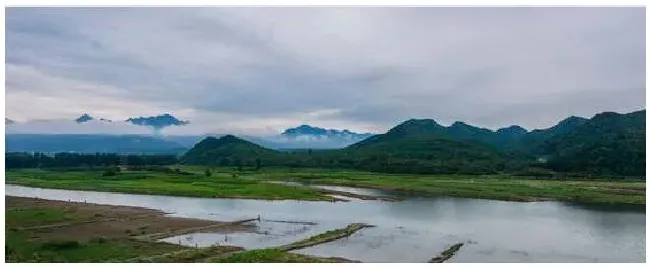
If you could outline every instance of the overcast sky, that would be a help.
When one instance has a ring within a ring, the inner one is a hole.
[[[517,124],[529,129],[550,127],[558,121],[572,115],[588,117],[603,111],[629,112],[645,108],[645,9],[639,8],[314,8],[8,8],[6,14],[6,117],[17,121],[73,119],[83,113],[114,120],[168,113],[193,123],[177,132],[271,132],[302,124],[359,131],[382,132],[402,121],[412,118],[432,118],[444,125],[458,121],[493,129]]]

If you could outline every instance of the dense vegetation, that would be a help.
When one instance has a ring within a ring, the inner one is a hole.
[[[529,132],[518,126],[512,126],[495,132],[458,122],[446,128],[431,120],[409,120],[380,135],[376,135],[343,149],[335,150],[309,150],[282,152],[268,149],[230,135],[219,138],[210,137],[198,143],[181,158],[182,163],[197,165],[252,167],[258,169],[262,166],[329,168],[343,168],[393,173],[444,174],[480,174],[513,173],[547,176],[555,174],[565,177],[568,172],[582,175],[643,176],[645,172],[645,110],[626,114],[609,112],[600,114],[591,119],[571,117],[548,129]]]
[[[589,172],[603,174],[614,174],[634,176],[641,176],[645,174],[645,111],[623,115],[611,112],[603,113],[597,115],[574,130],[564,135],[560,135],[549,138],[542,147],[542,153],[550,155],[549,167],[555,170],[573,172]]]

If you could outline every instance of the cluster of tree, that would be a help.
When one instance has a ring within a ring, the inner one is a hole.
[[[125,169],[132,171],[146,171],[164,173],[171,174],[192,175],[193,175],[193,173],[184,171],[179,168],[172,168],[164,166],[156,165],[130,165]]]
[[[5,165],[7,169],[16,168],[67,168],[82,167],[86,168],[91,167],[114,166],[119,165],[139,166],[160,165],[168,165],[177,163],[179,159],[174,155],[122,155],[111,153],[96,153],[92,154],[76,153],[57,153],[50,155],[38,152],[32,153],[14,153],[5,153]]]

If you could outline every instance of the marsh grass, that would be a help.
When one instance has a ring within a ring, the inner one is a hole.
[[[234,254],[228,257],[215,259],[213,262],[222,263],[332,263],[341,262],[340,259],[323,258],[313,257],[305,255],[287,252],[276,249],[262,249],[260,250],[250,250]]]
[[[609,180],[555,180],[533,179],[529,177],[521,177],[501,175],[412,175],[382,174],[366,172],[348,171],[324,171],[268,170],[264,172],[249,175],[255,179],[268,180],[294,181],[315,184],[384,189],[407,195],[428,196],[446,196],[489,199],[519,201],[528,201],[551,200],[586,203],[613,204],[628,204],[641,205],[645,204],[645,181]]]

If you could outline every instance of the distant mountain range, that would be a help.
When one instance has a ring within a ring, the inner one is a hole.
[[[268,148],[280,150],[303,149],[333,149],[342,148],[362,140],[374,134],[367,133],[361,134],[345,130],[327,129],[306,125],[302,125],[297,127],[287,129],[277,136],[271,136],[259,137],[247,135],[240,136],[240,138],[263,146]],[[211,136],[223,136],[218,134],[216,135],[189,135],[161,136],[162,139],[180,144],[189,148],[204,138]]]
[[[146,117],[130,118],[125,121],[129,122],[135,125],[149,126],[155,129],[160,129],[171,126],[179,126],[186,125],[190,123],[189,121],[182,121],[169,114],[165,113],[166,114],[155,116]]]
[[[287,137],[298,139],[302,137],[306,137],[306,139],[318,139],[339,138],[349,140],[361,140],[373,135],[374,134],[368,133],[358,133],[352,132],[346,129],[342,130],[342,131],[334,129],[326,129],[312,126],[308,125],[302,125],[297,127],[293,128],[286,129],[281,135]]]
[[[94,118],[85,113],[84,114],[79,117],[80,118],[78,118],[74,120],[78,123],[82,123],[94,120]]]
[[[231,165],[234,160],[245,165],[257,159],[264,161],[266,165],[296,167],[325,167],[362,169],[373,171],[403,173],[444,173],[489,174],[503,171],[518,172],[539,168],[560,172],[606,175],[641,176],[645,174],[645,110],[624,114],[609,112],[599,113],[590,119],[575,117],[567,118],[551,128],[529,132],[517,125],[493,131],[457,122],[447,128],[430,119],[412,119],[401,123],[384,134],[375,135],[342,149],[336,150],[289,153],[272,150],[233,136],[205,139],[197,144],[185,154],[182,160],[187,164]]]
[[[597,114],[590,119],[572,116],[549,128],[530,131],[516,125],[503,128],[494,131],[459,122],[446,127],[431,119],[409,119],[382,134],[355,133],[348,130],[327,129],[305,125],[287,129],[277,136],[265,137],[221,135],[172,136],[102,135],[28,135],[6,134],[6,151],[39,151],[46,152],[75,151],[79,152],[180,153],[187,151],[183,159],[190,164],[211,164],[218,165],[237,160],[249,163],[260,157],[267,165],[288,166],[352,168],[374,171],[406,173],[493,173],[503,171],[518,171],[537,168],[546,168],[554,171],[625,175],[645,175],[645,110],[624,114],[605,112]],[[185,124],[167,113],[159,116],[126,120],[131,122],[154,127]],[[80,116],[81,122],[88,121],[88,116]],[[282,152],[278,150],[294,150],[290,152]],[[11,122],[6,117],[6,124]]]
[[[182,121],[167,113],[155,116],[143,117],[129,118],[124,121],[134,125],[149,126],[157,130],[163,129],[163,128],[171,126],[180,126],[189,124],[189,121]],[[78,123],[83,123],[96,120],[95,118],[86,113],[74,120]],[[99,121],[104,122],[112,122],[112,120],[101,118],[100,117]]]
[[[92,152],[96,151],[107,152],[117,152],[122,151],[148,153],[169,151],[175,153],[180,150],[187,150],[203,139],[212,136],[218,137],[223,135],[158,135],[154,136],[132,135],[68,134],[14,134],[6,134],[6,151],[10,152],[29,151],[56,152]],[[346,131],[328,130],[324,135],[320,132],[312,134],[304,133],[299,135],[283,134],[276,136],[259,137],[251,136],[241,136],[242,139],[258,144],[271,149],[281,150],[304,149],[310,148],[315,149],[329,149],[342,148],[361,139],[364,135]],[[97,119],[85,114],[74,120],[81,124]],[[126,143],[138,143],[138,146],[131,146],[127,149],[123,147]],[[314,129],[323,129],[316,127],[310,127]]]
[[[15,123],[16,122],[10,119],[6,118],[5,119],[5,123],[6,125]]]
[[[297,127],[287,129],[278,136],[271,138],[267,138],[267,141],[274,142],[278,146],[285,148],[292,148],[297,149],[301,148],[328,149],[341,148],[365,139],[373,135],[370,133],[358,133],[352,132],[346,129],[342,130],[330,129],[326,129],[318,127],[314,127],[309,125],[302,125]]]

